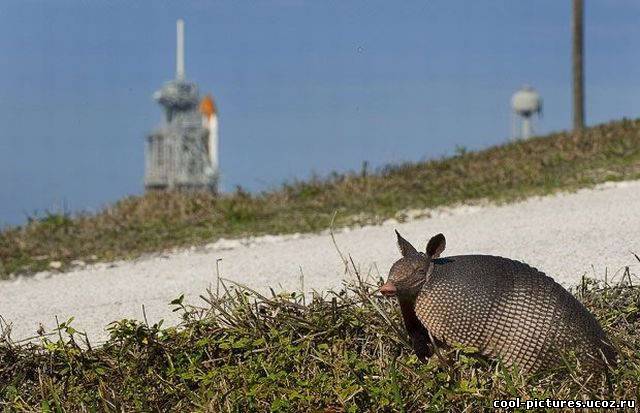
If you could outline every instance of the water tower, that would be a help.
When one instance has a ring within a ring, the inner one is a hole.
[[[147,137],[145,156],[145,190],[168,190],[217,192],[219,175],[218,166],[218,124],[216,107],[210,95],[201,100],[197,85],[193,82],[186,80],[184,60],[184,23],[180,18],[177,22],[176,74],[175,80],[167,81],[161,89],[154,94],[154,99],[164,108],[165,120],[161,126]]]
[[[520,118],[521,126],[519,135],[516,126],[516,118],[513,119],[513,137],[525,139],[529,138],[533,134],[532,121],[532,117],[536,114],[541,117],[542,113],[542,99],[540,96],[531,86],[526,85],[512,95],[511,104],[515,115]]]

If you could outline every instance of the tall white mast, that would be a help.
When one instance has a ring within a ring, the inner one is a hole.
[[[181,19],[177,19],[177,38],[176,61],[176,80],[184,80],[185,76],[184,55],[184,21]]]

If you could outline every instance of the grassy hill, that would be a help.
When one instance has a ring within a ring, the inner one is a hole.
[[[365,170],[358,173],[334,174],[326,178],[285,184],[277,190],[252,195],[240,189],[233,193],[218,197],[201,194],[154,193],[124,199],[95,214],[80,214],[73,216],[51,214],[42,218],[32,220],[24,226],[4,229],[0,234],[0,279],[12,273],[29,273],[47,268],[52,261],[59,261],[64,269],[73,259],[88,262],[134,257],[144,253],[210,242],[222,237],[238,237],[246,235],[316,231],[328,228],[334,211],[338,212],[336,225],[341,226],[380,222],[389,217],[402,218],[401,210],[433,207],[481,199],[508,201],[528,196],[588,186],[609,180],[640,179],[640,120],[622,120],[589,128],[580,135],[564,132],[506,144],[475,152],[458,151],[457,156],[424,162],[388,166],[372,173]]]
[[[404,332],[397,304],[375,293],[376,285],[361,280],[353,267],[353,283],[309,300],[294,292],[264,297],[251,290],[222,288],[223,294],[205,293],[206,309],[186,306],[180,297],[171,303],[185,320],[178,326],[149,325],[146,321],[122,320],[109,324],[110,340],[98,347],[73,328],[73,320],[61,320],[58,329],[29,342],[14,343],[0,317],[0,411],[166,411],[383,412],[442,411],[465,412],[492,409],[494,400],[634,400],[638,409],[640,372],[640,287],[630,273],[625,273],[625,283],[613,286],[586,280],[573,292],[600,322],[619,352],[617,365],[608,367],[606,375],[592,375],[569,357],[563,367],[528,378],[503,368],[499,362],[475,357],[472,349],[455,347],[420,364]],[[253,195],[241,191],[218,198],[200,194],[153,194],[125,199],[95,215],[65,216],[51,215],[18,228],[9,228],[0,233],[0,255],[4,273],[43,269],[54,259],[68,264],[72,259],[99,260],[122,258],[161,249],[207,242],[217,238],[260,233],[312,231],[326,228],[337,209],[339,225],[374,223],[390,217],[402,218],[402,209],[431,207],[481,199],[508,201],[523,197],[588,186],[608,180],[640,178],[640,120],[624,120],[590,128],[581,135],[560,133],[433,161],[392,166],[373,173],[335,175],[326,179],[288,184],[276,191]]]
[[[618,349],[619,359],[616,366],[608,369],[608,376],[586,372],[569,356],[564,367],[527,377],[504,368],[498,363],[475,357],[465,348],[442,349],[441,358],[434,356],[425,364],[418,361],[403,330],[396,302],[373,295],[373,287],[363,283],[351,285],[345,294],[334,292],[305,303],[299,294],[285,294],[267,298],[250,291],[237,290],[221,297],[205,296],[211,306],[202,310],[185,307],[179,298],[172,303],[186,320],[179,328],[165,328],[131,320],[124,320],[111,324],[111,340],[99,347],[91,347],[71,325],[63,322],[53,336],[43,336],[38,343],[17,345],[0,338],[0,410],[21,412],[110,411],[180,412],[189,411],[216,412],[425,412],[434,411],[471,412],[492,410],[493,400],[546,400],[635,400],[637,409],[640,398],[640,287],[628,285],[605,286],[586,281],[576,294],[600,321]],[[570,411],[566,409],[534,409],[538,411]]]

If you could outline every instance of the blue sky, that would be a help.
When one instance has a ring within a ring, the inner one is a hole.
[[[186,22],[186,77],[198,83],[202,92],[212,92],[219,107],[223,189],[232,190],[237,184],[254,191],[274,188],[284,181],[359,168],[364,160],[374,166],[450,155],[458,144],[474,149],[506,141],[510,133],[509,98],[524,82],[533,85],[545,99],[544,117],[536,124],[540,133],[570,128],[571,113],[570,40],[571,0],[501,1],[220,1],[13,1],[3,0],[0,9],[0,225],[21,223],[29,215],[49,210],[93,211],[126,195],[142,193],[144,136],[161,122],[161,109],[150,97],[164,82],[174,76],[175,20],[181,16]],[[585,0],[587,123],[640,115],[640,1]]]

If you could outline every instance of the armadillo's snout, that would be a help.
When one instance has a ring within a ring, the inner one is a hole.
[[[387,282],[381,287],[379,291],[385,296],[387,297],[391,297],[395,296],[397,292],[396,288],[391,282]]]

